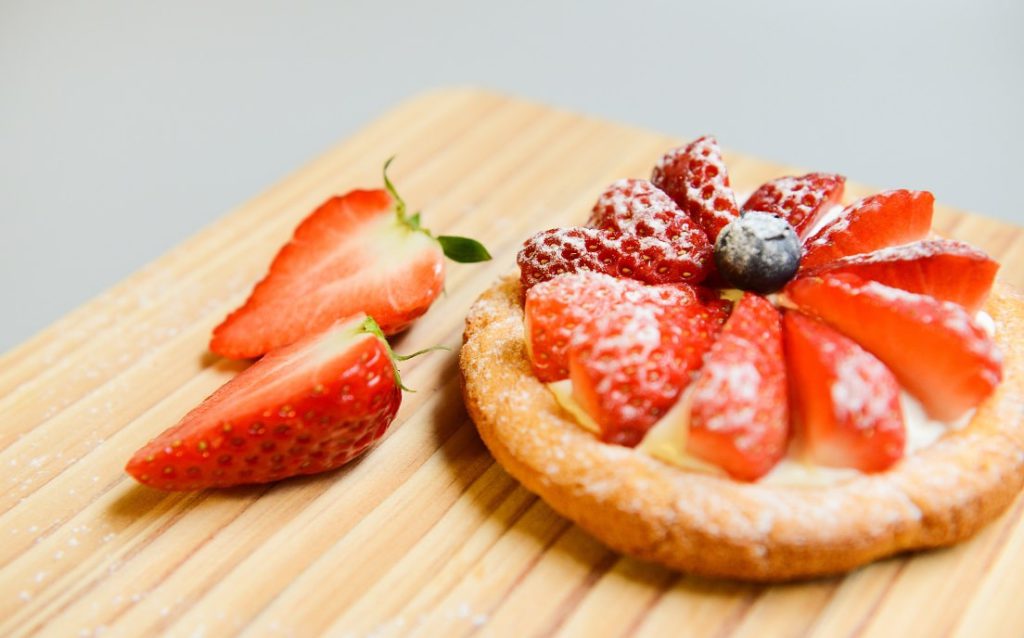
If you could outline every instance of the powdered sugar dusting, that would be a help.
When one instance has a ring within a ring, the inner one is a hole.
[[[762,380],[760,372],[752,362],[748,361],[737,363],[718,360],[710,360],[701,371],[702,383],[698,384],[694,392],[694,401],[706,403],[718,402],[722,396],[728,396],[737,400],[737,409],[718,411],[703,422],[704,428],[714,431],[731,431],[751,422],[757,415],[754,406]]]
[[[653,170],[651,181],[665,192],[703,228],[709,240],[713,244],[722,228],[738,216],[739,212],[717,141],[712,136],[704,136],[686,146],[671,150],[661,158]]]
[[[878,389],[887,387],[893,382],[891,374],[880,361],[860,348],[853,348],[844,354],[837,362],[835,371],[837,375],[831,386],[830,391],[837,417],[841,420],[853,422],[857,427],[870,428],[889,416],[892,405],[892,397],[887,393],[878,391]]]
[[[621,233],[639,239],[642,252],[655,249],[664,250],[670,259],[691,258],[695,256],[702,260],[709,260],[711,247],[704,234],[681,208],[667,195],[648,180],[636,179],[625,179],[615,182],[602,193],[594,207],[588,226]]]
[[[603,193],[594,208],[590,223],[593,228],[554,229],[541,232],[527,240],[517,258],[522,274],[522,283],[528,288],[563,273],[590,271],[634,279],[648,283],[697,282],[703,280],[711,264],[712,247],[702,231],[669,197],[646,180],[619,180]]]

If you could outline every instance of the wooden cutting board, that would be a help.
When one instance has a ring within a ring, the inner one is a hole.
[[[1019,635],[1023,632],[1024,530],[1021,500],[976,538],[953,549],[884,561],[846,576],[783,586],[757,586],[683,576],[613,554],[529,494],[493,463],[462,408],[456,360],[465,313],[477,295],[514,266],[514,255],[524,238],[543,228],[582,222],[602,187],[622,176],[645,176],[658,155],[679,140],[477,90],[442,90],[406,102],[318,159],[0,359],[0,636],[64,636],[156,634],[199,636],[243,635],[461,635],[479,631],[502,635],[637,635],[752,636],[787,635]],[[382,162],[397,153],[392,178],[434,231],[479,237],[496,257],[483,265],[450,265],[447,294],[394,346],[402,353],[442,342],[453,349],[405,363],[405,380],[412,388],[387,439],[363,459],[333,473],[260,487],[191,494],[164,494],[135,485],[120,469],[133,450],[166,427],[244,367],[206,352],[209,330],[243,299],[298,221],[330,194],[379,185]],[[1024,286],[1024,230],[939,207],[936,229],[984,248],[1003,262],[1002,279]],[[790,170],[731,152],[726,158],[738,192]]]

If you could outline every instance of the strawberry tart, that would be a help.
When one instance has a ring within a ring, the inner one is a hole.
[[[513,476],[563,514],[618,551],[688,572],[757,581],[776,581],[842,572],[895,553],[948,545],[967,538],[1006,509],[1024,484],[1024,298],[995,279],[998,263],[967,244],[931,235],[933,196],[926,192],[894,189],[843,205],[844,177],[821,173],[771,180],[738,205],[715,139],[706,136],[665,154],[648,180],[624,178],[600,195],[586,226],[544,231],[527,240],[519,255],[520,274],[502,279],[480,297],[468,316],[461,362],[467,407],[491,453]]]

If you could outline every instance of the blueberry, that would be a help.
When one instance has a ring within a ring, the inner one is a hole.
[[[783,218],[764,212],[751,211],[732,221],[720,233],[715,244],[714,257],[719,273],[730,285],[745,290],[761,293],[768,293],[780,289],[797,271],[802,250],[798,236],[792,226]]]

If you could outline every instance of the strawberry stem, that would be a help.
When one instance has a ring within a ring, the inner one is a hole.
[[[422,227],[420,211],[409,215],[404,201],[399,195],[395,187],[387,175],[387,171],[396,156],[392,156],[385,163],[383,169],[383,177],[386,190],[395,201],[395,209],[399,222],[415,232],[421,232],[439,243],[445,256],[459,263],[471,263],[487,261],[492,258],[486,248],[478,241],[470,238],[445,235],[435,236],[427,229]]]
[[[438,350],[451,351],[447,346],[439,345],[423,349],[408,355],[399,355],[393,351],[385,335],[375,320],[368,315],[365,320],[360,325],[357,332],[371,334],[379,338],[384,344],[389,357],[391,360],[396,385],[406,392],[417,392],[403,384],[400,373],[397,366],[397,362],[401,361],[405,361],[426,353]]]
[[[397,190],[387,175],[387,171],[390,165],[394,160],[396,156],[392,156],[386,160],[383,169],[383,178],[386,190],[395,201],[395,206],[396,214],[400,222],[415,231],[422,230],[420,224],[420,213],[418,212],[410,217],[407,212],[407,207],[404,201],[398,193]]]

